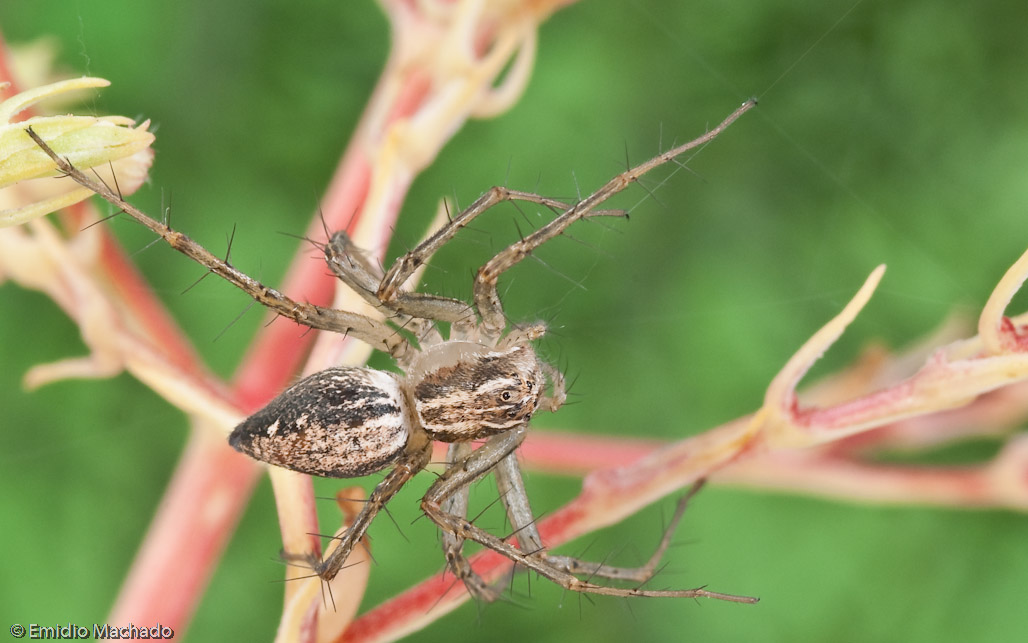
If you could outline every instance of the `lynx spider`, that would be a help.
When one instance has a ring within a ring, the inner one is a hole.
[[[709,142],[755,104],[751,99],[701,137],[663,153],[614,177],[597,191],[574,204],[500,187],[491,189],[424,242],[400,258],[384,273],[358,250],[343,232],[336,232],[323,247],[328,266],[345,283],[389,319],[393,325],[358,314],[295,301],[249,277],[184,235],[133,207],[107,185],[88,176],[57,155],[30,127],[26,132],[53,159],[61,171],[159,234],[168,244],[230,282],[278,314],[315,329],[347,333],[394,357],[406,376],[363,368],[334,367],[302,379],[233,430],[229,440],[232,447],[269,464],[324,477],[358,477],[392,467],[328,558],[293,553],[286,558],[305,561],[326,582],[336,576],[378,512],[405,483],[429,464],[433,439],[449,443],[449,465],[427,491],[420,505],[425,514],[440,527],[447,566],[473,596],[493,601],[499,593],[473,570],[463,552],[464,540],[472,540],[572,591],[618,596],[705,597],[748,603],[754,599],[697,589],[657,590],[613,587],[591,582],[592,577],[644,582],[650,579],[695,488],[681,500],[654,556],[640,568],[624,568],[548,554],[537,530],[515,454],[526,435],[530,418],[537,409],[556,411],[565,400],[563,374],[537,358],[531,344],[546,332],[543,324],[508,328],[497,292],[498,278],[542,244],[562,234],[573,222],[587,217],[624,215],[623,211],[595,209],[649,171]],[[404,290],[404,284],[433,254],[480,214],[503,201],[524,201],[544,206],[558,213],[553,220],[498,253],[476,272],[472,305],[455,299]],[[469,485],[492,471],[518,545],[489,533],[467,520]],[[444,338],[435,322],[450,323],[450,335]],[[470,443],[483,440],[474,450]]]

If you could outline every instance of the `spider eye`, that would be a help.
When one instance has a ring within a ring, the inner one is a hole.
[[[512,394],[508,391],[503,391],[505,392],[502,392],[500,398],[504,401],[510,401],[512,397]]]

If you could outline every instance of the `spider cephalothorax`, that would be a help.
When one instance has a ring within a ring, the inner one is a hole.
[[[433,439],[448,442],[463,441],[485,437],[509,430],[529,420],[538,405],[544,380],[541,367],[530,346],[517,346],[500,351],[468,342],[447,342],[427,351],[414,362],[412,371],[425,374],[410,386],[418,421]],[[428,369],[422,362],[433,362]]]

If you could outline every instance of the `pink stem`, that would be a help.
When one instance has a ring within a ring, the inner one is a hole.
[[[258,469],[243,456],[222,445],[222,441],[207,431],[193,430],[175,473],[123,586],[110,618],[114,624],[159,622],[172,628],[181,635],[211,574],[231,531],[226,527],[236,524],[239,509],[249,498]]]
[[[725,469],[713,478],[719,484],[803,494],[821,497],[844,498],[851,501],[878,505],[897,504],[977,508],[1009,506],[1008,499],[998,496],[990,479],[988,466],[958,467],[924,467],[897,465],[877,465],[833,456],[812,457],[808,454],[785,453],[765,455]]]
[[[615,438],[603,436],[546,431],[531,433],[519,450],[519,456],[525,467],[537,471],[562,475],[582,476],[598,469],[622,465],[639,459],[666,445],[663,441],[656,440]]]

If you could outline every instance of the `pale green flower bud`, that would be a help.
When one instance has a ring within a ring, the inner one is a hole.
[[[111,164],[117,177],[118,185],[126,195],[134,191],[145,181],[153,156],[150,146],[155,138],[147,129],[149,121],[136,126],[134,120],[119,116],[99,117],[70,115],[56,116],[38,116],[12,123],[13,116],[37,102],[75,90],[110,85],[105,79],[84,77],[59,82],[20,93],[0,104],[0,227],[17,225],[86,199],[93,193],[67,178],[53,178],[60,174],[54,163],[24,131],[30,126],[59,155],[66,158],[76,167],[83,170],[94,168],[108,175],[104,178],[109,181]]]

